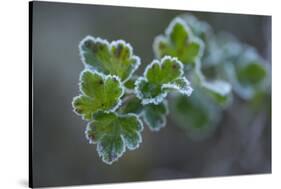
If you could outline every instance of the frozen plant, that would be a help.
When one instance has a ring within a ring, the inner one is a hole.
[[[189,133],[202,136],[209,133],[220,120],[220,113],[231,105],[233,99],[232,88],[235,94],[246,100],[252,99],[257,93],[266,92],[271,82],[268,82],[269,70],[255,50],[251,47],[244,45],[232,37],[221,35],[214,35],[210,26],[206,23],[198,20],[191,15],[182,15],[172,20],[164,33],[156,36],[153,45],[155,57],[146,67],[142,75],[137,75],[136,71],[141,63],[141,59],[135,55],[132,46],[123,40],[109,41],[96,37],[87,36],[79,44],[80,55],[85,68],[80,75],[79,88],[81,94],[73,99],[72,105],[75,113],[88,123],[84,133],[90,144],[97,144],[97,151],[103,162],[110,164],[116,161],[128,150],[134,150],[139,147],[142,141],[141,133],[143,129],[143,125],[147,125],[151,131],[158,131],[166,125],[166,117],[169,113],[170,99],[174,102],[170,107],[178,113],[171,115],[177,120],[189,123]],[[209,69],[215,70],[211,77],[207,74]]]

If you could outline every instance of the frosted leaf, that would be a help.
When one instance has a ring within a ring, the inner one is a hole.
[[[120,99],[124,92],[124,88],[119,78],[115,76],[110,75],[106,76],[97,72],[93,72],[89,70],[81,72],[80,79],[80,87],[81,95],[74,98],[72,103],[74,110],[77,114],[82,116],[86,120],[91,120],[95,112],[102,111],[114,111],[119,107],[121,103]]]
[[[199,86],[200,87],[204,90],[206,94],[212,98],[215,102],[222,106],[226,106],[229,105],[232,99],[232,86],[226,81],[218,79],[212,80],[207,80],[203,74],[201,70],[201,62],[198,62],[196,65],[194,75],[195,75],[197,80],[198,80]]]
[[[205,89],[208,94],[217,102],[222,105],[224,105],[228,104],[231,99],[231,86],[229,83],[222,80],[217,80],[213,81],[204,81],[202,84],[203,89]]]
[[[140,64],[140,57],[133,55],[133,49],[130,44],[126,43],[125,41],[121,40],[114,41],[110,43],[106,40],[100,38],[96,38],[88,36],[81,41],[79,46],[80,54],[82,61],[86,67],[97,71],[107,75],[109,74],[118,76],[122,80],[120,81],[125,81],[129,79],[139,66]]]
[[[191,30],[189,27],[182,18],[177,17],[172,21],[168,27],[165,32],[165,35],[160,35],[155,38],[153,45],[154,52],[156,56],[156,57],[161,58],[167,55],[171,56],[176,57],[184,64],[195,64],[195,61],[200,58],[203,54],[204,46],[203,42],[198,38],[193,35]]]
[[[191,86],[189,81],[185,78],[179,78],[174,81],[167,84],[163,84],[162,89],[166,91],[177,91],[182,94],[184,94],[188,96],[190,96],[191,95],[193,90]]]
[[[151,104],[149,103],[157,104],[161,103],[170,91],[176,91],[183,94],[188,96],[192,94],[192,89],[189,82],[183,75],[183,66],[181,62],[177,58],[173,58],[169,56],[166,56],[159,61],[155,60],[145,68],[144,77],[140,77],[135,84],[135,91],[138,98],[142,100],[142,104]]]
[[[134,96],[135,97],[130,98],[130,95],[128,99],[124,98],[124,102],[120,108],[119,107],[118,111],[124,114],[131,113],[137,114],[137,115],[141,114],[142,110],[143,110],[143,106],[141,102],[141,100]]]
[[[247,47],[234,64],[230,62],[224,65],[225,72],[228,79],[232,85],[235,92],[242,98],[247,100],[253,98],[255,94],[260,92],[269,90],[271,84],[270,77],[270,66],[260,57],[255,49],[251,47]]]
[[[139,119],[135,114],[130,114],[122,115],[110,112],[100,112],[95,115],[94,120],[88,124],[87,128],[85,132],[86,137],[89,141],[89,143],[97,144],[97,151],[99,155],[106,164],[111,164],[119,159],[124,153],[126,149],[133,150],[139,147],[139,145],[142,141],[141,132],[143,128],[142,122]]]
[[[168,106],[166,101],[163,101],[163,102],[157,105],[153,104],[149,104],[145,106],[144,107],[143,113],[142,113],[144,121],[148,126],[150,130],[154,131],[158,131],[166,125],[166,117],[168,113]]]

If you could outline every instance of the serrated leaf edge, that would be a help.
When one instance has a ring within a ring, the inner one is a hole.
[[[178,78],[183,76],[184,73],[183,68],[184,68],[182,63],[180,62],[178,58],[166,55],[165,57],[164,55],[163,59],[162,57],[160,61],[156,59],[153,60],[150,64],[146,66],[144,73],[144,76],[147,81],[147,74],[148,70],[152,68],[153,66],[153,65],[157,64],[161,67],[163,63],[167,60],[174,61],[180,66],[180,76],[178,76]]]
[[[84,69],[80,74],[79,78],[79,82],[78,84],[80,93],[82,93],[82,95],[79,95],[73,98],[72,103],[72,105],[73,111],[76,115],[81,116],[82,120],[88,121],[87,120],[83,118],[83,116],[75,111],[74,100],[82,96],[88,96],[83,93],[81,84],[82,82],[82,77],[84,73],[85,72],[90,71],[91,73],[99,75],[103,80],[103,81],[107,81],[105,80],[113,78],[117,80],[122,90],[120,95],[115,106],[114,106],[108,110],[106,110],[102,111],[107,113],[116,111],[122,104],[122,99],[121,99],[125,92],[125,87],[118,76],[114,75],[106,75],[100,72],[93,70],[88,69]]]
[[[96,71],[91,65],[87,64],[83,55],[83,51],[82,47],[85,41],[90,40],[96,43],[98,42],[106,44],[109,47],[110,51],[112,47],[117,45],[120,43],[129,48],[130,56],[132,58],[136,59],[136,63],[133,66],[132,70],[126,79],[125,79],[121,82],[124,83],[130,79],[135,71],[138,69],[141,64],[141,60],[140,57],[133,54],[133,48],[130,43],[128,43],[125,41],[121,39],[113,41],[110,43],[108,40],[97,37],[96,38],[92,36],[88,35],[87,36],[83,38],[80,42],[78,46],[79,50],[80,58],[85,68]]]
[[[170,88],[177,90],[178,92],[184,95],[189,96],[192,94],[193,90],[193,89],[190,85],[190,82],[184,77],[181,78],[189,85],[188,87],[189,88],[185,90],[180,88],[178,85],[171,83],[163,84],[161,88],[161,89]]]
[[[156,132],[165,127],[167,122],[167,118],[166,117],[169,113],[170,111],[169,110],[167,101],[163,101],[164,105],[166,109],[166,111],[164,115],[162,115],[163,121],[162,125],[161,126],[157,128],[153,128],[149,126],[149,124],[148,120],[147,120],[145,115],[144,114],[144,110],[142,111],[140,115],[143,119],[145,123],[146,124],[147,124],[149,129],[154,132]]]
[[[178,58],[165,55],[160,61],[158,60],[153,60],[145,69],[144,73],[144,77],[140,77],[136,80],[135,85],[135,90],[134,90],[137,97],[142,100],[142,104],[144,105],[152,103],[156,105],[157,105],[162,102],[167,95],[167,92],[164,92],[153,98],[144,98],[139,88],[139,84],[143,81],[148,82],[147,75],[148,70],[153,67],[154,64],[158,64],[161,67],[163,63],[167,60],[174,61],[180,66],[180,75],[176,79],[181,78],[185,79],[188,83],[190,83],[184,76],[183,78],[184,73],[183,69],[184,69],[183,65],[178,59]],[[190,90],[186,91],[182,90],[177,86],[175,84],[169,83],[165,83],[167,84],[162,84],[161,89],[162,89],[169,86],[172,88],[177,89],[182,94],[186,94],[184,95],[190,96],[193,90],[190,86]]]
[[[226,96],[230,93],[232,88],[230,84],[229,83],[222,80],[215,80],[210,82],[208,81],[204,81],[202,84],[203,87],[209,89],[210,89],[216,93],[222,95],[222,96]],[[219,89],[215,88],[212,87],[212,83],[217,83],[219,82],[221,84],[223,84],[225,88],[222,92],[222,90],[217,90]]]
[[[196,58],[196,60],[200,59],[203,55],[204,54],[205,46],[204,42],[199,38],[194,35],[190,27],[182,18],[178,17],[177,17],[173,19],[168,26],[165,31],[165,35],[161,34],[155,37],[153,43],[152,47],[155,54],[159,59],[160,55],[160,52],[159,52],[157,44],[159,44],[159,42],[163,40],[167,42],[170,42],[170,36],[172,32],[173,28],[178,23],[180,23],[184,27],[188,34],[188,42],[189,44],[193,42],[199,44],[200,48],[198,55]]]
[[[139,84],[143,81],[146,81],[147,82],[144,77],[141,77],[137,79],[135,83],[135,91],[134,89],[136,97],[140,99],[143,106],[144,105],[150,104],[152,103],[156,105],[162,102],[167,95],[167,92],[164,92],[157,96],[153,98],[144,98],[144,97],[139,88]]]
[[[126,151],[126,148],[128,148],[128,150],[134,150],[138,148],[142,142],[142,137],[140,133],[141,131],[142,133],[144,126],[143,128],[143,123],[138,115],[132,113],[124,114],[126,115],[113,112],[110,112],[116,115],[118,117],[125,117],[134,116],[137,120],[139,123],[141,128],[137,133],[140,139],[140,142],[133,148],[129,146],[129,145],[126,141],[122,135],[120,136],[123,143],[123,148],[120,154],[112,161],[107,161],[103,158],[102,154],[101,150],[102,152],[101,146],[99,141],[96,142],[92,140],[92,139],[88,137],[87,133],[89,130],[89,129],[91,122],[88,123],[84,133],[87,140],[88,140],[89,144],[95,144],[97,145],[96,149],[98,153],[99,157],[101,157],[103,162],[110,165],[114,162],[118,161],[119,158],[123,156],[123,155]]]

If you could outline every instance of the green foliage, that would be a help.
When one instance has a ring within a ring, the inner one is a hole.
[[[206,89],[206,94],[210,96],[212,98],[219,104],[223,106],[228,104],[231,100],[231,88],[230,84],[222,80],[215,80],[217,81],[207,82],[208,81],[203,82],[202,86],[205,91]]]
[[[134,90],[135,86],[135,83],[138,77],[134,75],[135,76],[133,76],[124,83],[124,85],[128,92],[129,91],[130,92]]]
[[[90,143],[97,143],[97,150],[102,159],[106,163],[111,164],[119,158],[125,152],[126,148],[133,150],[137,148],[142,141],[140,133],[143,129],[142,123],[137,116],[133,114],[123,115],[119,115],[115,113],[110,113],[100,112],[95,115],[94,120],[88,124],[86,131],[86,136]]]
[[[172,21],[167,29],[165,33],[165,35],[160,35],[155,38],[153,46],[156,57],[161,58],[167,55],[174,57],[176,57],[184,64],[195,64],[195,61],[201,57],[204,46],[201,40],[193,35],[188,25],[186,25],[184,21],[180,18],[178,17]]]
[[[252,62],[247,65],[246,65],[239,69],[237,74],[238,80],[242,83],[248,84],[251,85],[255,85],[262,81],[266,76],[266,71],[262,65],[258,63],[254,62]]]
[[[204,93],[202,90],[195,88],[193,94],[189,98],[182,96],[177,96],[174,100],[170,102],[171,112],[173,111],[172,118],[179,127],[185,131],[186,135],[193,140],[202,140],[210,136],[214,131],[218,125],[220,119],[221,111],[219,107],[215,105],[210,98],[206,98]]]
[[[142,100],[142,104],[151,104],[149,103],[157,104],[161,103],[167,95],[168,92],[172,91],[176,91],[184,95],[190,96],[192,92],[192,89],[189,82],[183,75],[183,65],[178,59],[166,56],[161,59],[161,61],[155,60],[145,68],[144,77],[140,77],[136,82],[135,92],[137,97]]]
[[[194,35],[198,37],[206,43],[207,43],[209,38],[213,33],[211,26],[206,22],[199,20],[194,16],[190,14],[183,14],[185,15],[181,15],[180,17],[191,29]]]
[[[144,107],[143,114],[143,118],[145,122],[152,131],[158,131],[163,127],[166,125],[166,116],[168,113],[168,106],[166,101],[164,101],[161,103],[156,105],[154,104],[150,104]]]
[[[106,40],[89,36],[85,37],[80,43],[79,47],[81,59],[85,67],[80,76],[80,95],[74,98],[72,102],[74,112],[80,116],[88,123],[85,133],[89,142],[97,145],[97,151],[104,163],[111,164],[119,159],[127,149],[132,150],[136,149],[142,141],[141,131],[143,130],[143,123],[152,131],[158,131],[166,125],[169,108],[171,109],[171,117],[182,130],[186,131],[188,137],[195,140],[203,139],[211,135],[219,125],[222,113],[231,106],[234,98],[239,97],[245,100],[254,107],[262,108],[265,100],[269,98],[271,84],[270,79],[270,68],[260,56],[255,49],[240,42],[230,34],[226,33],[215,34],[209,24],[191,15],[182,15],[172,20],[164,34],[156,37],[153,43],[153,48],[156,59],[146,66],[142,76],[137,76],[135,72],[141,63],[140,58],[134,54],[132,46],[121,39],[110,43]]]
[[[88,36],[82,40],[80,44],[80,54],[85,65],[89,66],[97,71],[105,74],[109,74],[118,76],[122,81],[129,79],[133,73],[138,67],[140,64],[140,60],[138,56],[133,55],[133,50],[131,46],[127,43],[122,40],[114,41],[109,44],[109,42],[105,40],[99,38],[95,38]]]
[[[141,100],[134,96],[135,97],[132,97],[128,96],[128,100],[123,103],[123,104],[119,109],[120,112],[123,113],[132,113],[140,115],[143,110],[143,105],[141,104]]]
[[[254,49],[249,47],[244,47],[244,51],[239,54],[239,58],[235,61],[226,63],[224,66],[224,73],[226,77],[230,82],[236,94],[243,99],[250,100],[256,96],[256,94],[270,90],[270,69],[268,64],[265,64],[264,60],[260,57]]]
[[[194,73],[194,74],[197,79],[197,83],[198,83],[197,87],[198,87],[205,91],[206,96],[208,96],[212,98],[214,102],[215,102],[221,106],[223,107],[228,105],[231,101],[231,85],[227,82],[224,80],[219,79],[211,80],[207,80],[205,76],[203,74],[201,70],[201,63],[197,63],[195,72]]]
[[[74,111],[78,114],[82,116],[86,120],[91,120],[94,114],[98,111],[113,111],[121,104],[120,98],[123,94],[123,88],[120,81],[118,77],[112,76],[103,76],[102,74],[88,70],[81,72],[80,83],[80,91],[83,94],[74,98],[73,103]]]

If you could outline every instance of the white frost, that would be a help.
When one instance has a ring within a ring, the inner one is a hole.
[[[82,62],[85,67],[86,68],[95,70],[97,69],[93,66],[86,63],[84,55],[85,52],[82,47],[83,47],[83,45],[86,41],[90,41],[93,43],[100,43],[104,44],[108,47],[111,52],[113,46],[114,48],[120,44],[129,48],[129,59],[134,59],[136,63],[132,64],[131,71],[127,77],[127,78],[124,79],[123,82],[124,83],[131,78],[132,74],[138,69],[141,64],[141,60],[138,56],[134,55],[133,54],[133,47],[128,43],[123,40],[119,39],[120,40],[112,41],[110,44],[107,39],[102,39],[98,37],[96,38],[89,35],[80,41],[79,46],[80,57]]]

